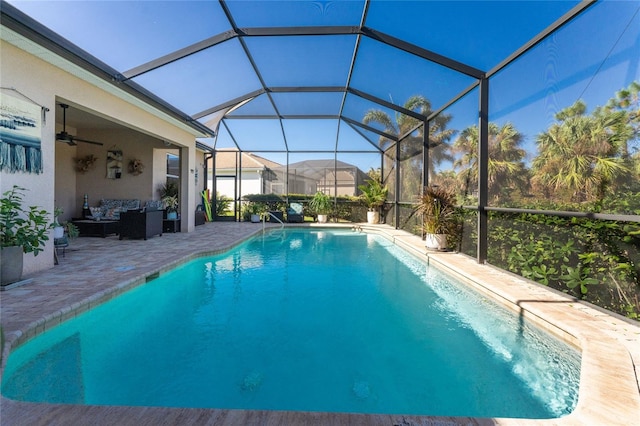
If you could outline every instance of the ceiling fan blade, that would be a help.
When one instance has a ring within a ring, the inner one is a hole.
[[[73,140],[73,136],[64,131],[61,132],[56,134],[56,141],[66,143],[71,146],[75,146],[76,144]]]
[[[100,142],[89,140],[84,139],[76,137],[73,137],[73,140],[76,141],[92,144],[96,145],[103,146],[104,144]]]
[[[105,144],[95,141],[79,138],[71,135],[66,132],[66,111],[69,107],[69,105],[62,103],[59,104],[63,111],[63,129],[61,133],[56,134],[56,141],[64,142],[72,146],[78,145],[74,142],[77,141],[102,146]]]

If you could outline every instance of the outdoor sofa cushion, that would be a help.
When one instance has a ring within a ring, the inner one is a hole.
[[[100,208],[102,215],[102,219],[107,220],[120,220],[120,212],[124,211],[135,210],[140,210],[140,199],[102,199],[100,203]]]

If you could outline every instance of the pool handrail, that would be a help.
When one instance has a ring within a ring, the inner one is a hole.
[[[281,220],[275,215],[271,212],[265,212],[267,213],[262,216],[263,232],[264,233],[265,232],[266,222],[267,215],[273,218],[278,222],[279,222],[281,226],[280,227],[281,231],[284,227],[284,224],[282,220]]]

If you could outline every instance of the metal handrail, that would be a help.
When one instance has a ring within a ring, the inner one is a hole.
[[[267,215],[271,216],[273,218],[281,224],[280,230],[283,230],[284,228],[284,223],[276,216],[270,212],[265,212],[267,213],[262,216],[263,230],[263,234],[264,234],[266,226],[266,219]]]

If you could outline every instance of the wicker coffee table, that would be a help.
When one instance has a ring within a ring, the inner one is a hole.
[[[80,237],[81,236],[95,236],[104,238],[108,235],[119,233],[119,222],[110,220],[73,220],[72,223],[78,227]]]

